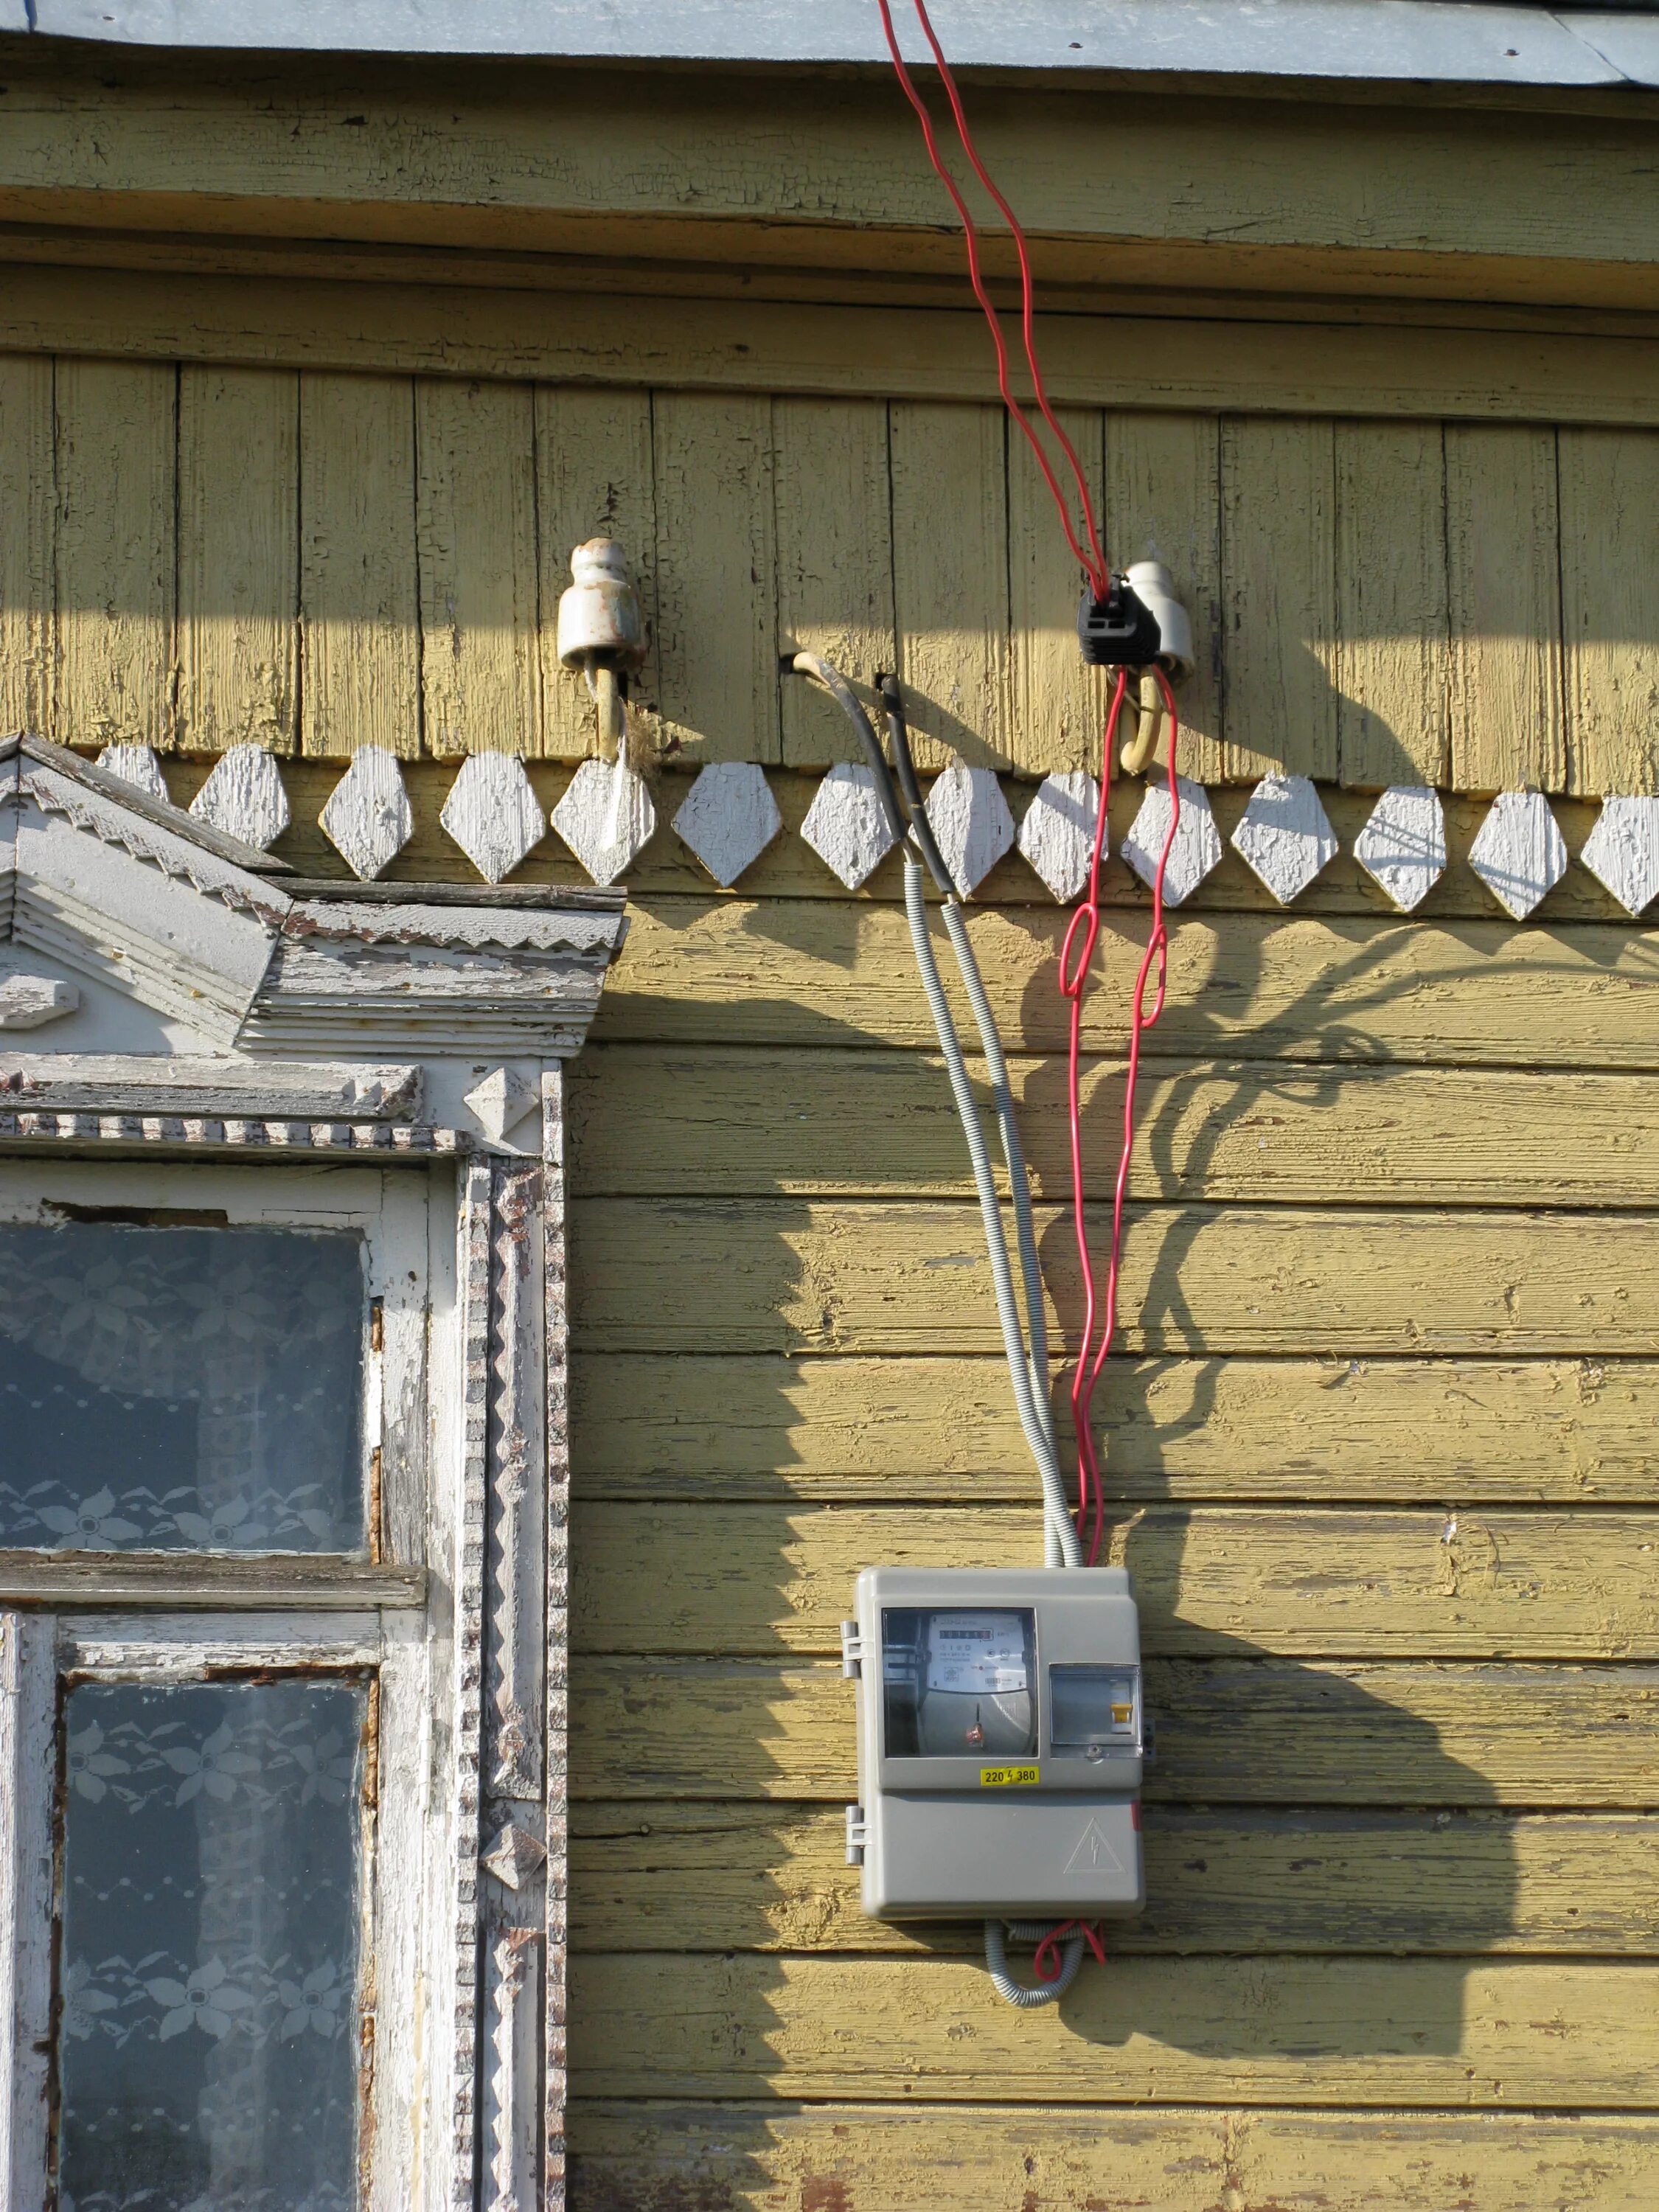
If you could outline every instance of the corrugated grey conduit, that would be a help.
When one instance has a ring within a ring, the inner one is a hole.
[[[931,831],[916,782],[898,686],[891,677],[880,685],[909,820],[901,811],[885,754],[860,702],[833,665],[817,655],[802,652],[784,665],[823,684],[851,723],[866,755],[884,819],[902,854],[906,913],[913,948],[966,1142],[981,1215],[1008,1369],[1021,1424],[1037,1468],[1043,1497],[1045,1565],[1078,1566],[1084,1563],[1060,1462],[1049,1389],[1046,1320],[1028,1176],[1000,1036],[966,928],[960,897]],[[942,895],[945,925],[980,1034],[1008,1174],[1025,1310],[1022,1322],[990,1159],[960,1043],[932,946],[919,852]],[[1060,1972],[1053,1981],[1028,1987],[1016,1981],[1008,1969],[1004,1923],[985,1922],[985,1962],[993,1984],[1005,2001],[1024,2010],[1053,2003],[1068,1990],[1080,1966],[1085,1943],[1081,1935],[1066,1938]],[[1046,1923],[1019,1921],[1006,1923],[1015,1940],[1038,1942],[1048,1932]]]

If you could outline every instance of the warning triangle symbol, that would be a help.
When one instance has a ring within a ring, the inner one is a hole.
[[[1091,1818],[1066,1865],[1065,1872],[1123,1873],[1124,1869],[1121,1860],[1106,1835],[1095,1820]]]

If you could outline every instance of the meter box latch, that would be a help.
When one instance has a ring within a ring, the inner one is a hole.
[[[1139,1803],[1145,1740],[1137,1613],[1123,1569],[939,1570],[875,1568],[859,1577],[855,1618],[842,1629],[846,1669],[858,1680],[859,1841],[865,1912],[878,1919],[1133,1916],[1144,1904]]]

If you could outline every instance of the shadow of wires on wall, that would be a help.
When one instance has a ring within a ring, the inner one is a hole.
[[[801,1977],[830,1967],[838,2005],[848,1974],[882,1975],[883,2005],[968,2020],[961,1966],[978,1956],[975,1927],[883,1930],[861,1919],[854,1872],[841,1863],[840,1806],[854,1794],[851,1696],[827,1634],[806,1650],[796,1623],[850,1595],[807,1588],[818,1539],[840,1504],[878,1503],[883,1527],[860,1532],[911,1558],[923,1508],[962,1529],[963,1557],[977,1556],[969,1468],[952,1495],[895,1467],[878,1486],[815,1461],[792,1474],[801,1416],[795,1378],[806,1367],[845,1371],[848,1392],[904,1389],[897,1360],[883,1384],[869,1350],[841,1339],[833,1261],[812,1226],[833,1197],[807,1200],[769,1175],[758,1141],[742,1201],[677,1199],[665,1188],[674,1218],[696,1245],[705,1297],[699,1310],[666,1323],[644,1316],[637,1343],[651,1359],[635,1371],[664,1395],[653,1464],[633,1466],[613,1494],[648,1520],[653,1496],[693,1506],[703,1534],[652,1557],[665,1563],[653,1590],[631,1609],[637,1632],[574,1662],[577,1734],[572,1748],[579,1798],[572,1879],[578,1949],[637,1954],[636,2014],[623,2028],[577,2005],[572,2036],[580,2080],[589,2034],[611,2051],[620,2035],[635,2065],[588,2095],[735,2100],[859,2094],[831,2048],[811,2026],[811,1987]],[[1549,1729],[1547,1671],[1368,1656],[1220,1630],[1188,1564],[1194,1501],[1164,1475],[1164,1454],[1213,1414],[1227,1355],[1206,1350],[1190,1297],[1195,1243],[1213,1205],[1176,1206],[1159,1216],[1161,1243],[1133,1323],[1155,1348],[1109,1365],[1099,1404],[1116,1555],[1126,1559],[1141,1606],[1148,1696],[1158,1740],[1146,1792],[1148,1907],[1143,1920],[1108,1932],[1118,1969],[1085,1972],[1057,2018],[1071,2054],[1064,2093],[1115,2107],[1133,2051],[1169,2052],[1179,2094],[1248,2098],[1252,2070],[1454,2057],[1463,2048],[1465,1977],[1481,1955],[1514,1948],[1518,1887],[1511,1822],[1487,1778],[1442,1741],[1466,1686],[1476,1708],[1538,1675],[1535,1721]],[[1399,987],[1365,923],[1296,998],[1273,987],[1273,1033],[1319,1060],[1280,1064],[1286,1083],[1389,1058],[1364,1015]],[[696,2177],[658,2145],[624,2184],[620,2166],[577,2162],[585,2212],[675,2212],[749,2202],[765,2176],[746,2149],[761,2123],[732,2109],[729,2163]],[[973,2057],[930,2037],[902,2065],[890,2017],[854,2073],[872,2087],[904,2073],[908,2094],[992,2096]],[[1240,1060],[1241,1018],[1263,975],[1234,975],[1224,1024],[1201,1000],[1183,1006],[1178,1051]],[[1143,1155],[1162,1188],[1196,1188],[1204,1182],[1206,1139],[1187,1133],[1178,1161],[1158,1115],[1146,1125]],[[1043,1260],[1070,1349],[1079,1321],[1069,1220],[1056,1212],[1043,1229]],[[1287,1534],[1322,1509],[1316,1444],[1287,1432],[1285,1458],[1309,1468],[1305,1489],[1263,1485],[1285,1499]],[[1097,1183],[1109,1180],[1119,1099],[1109,1083],[1092,1099],[1087,1131]],[[824,1010],[809,1024],[814,1047],[878,1050],[883,1041]],[[721,1406],[708,1393],[741,1390],[742,1464],[720,1468]],[[1025,1117],[1053,1121],[1064,1066],[1051,1057],[1028,1091]],[[742,1552],[716,1555],[721,1503],[773,1501],[744,1518]],[[1030,985],[1018,1028],[1051,1045],[1047,970]],[[972,1201],[963,1200],[960,1245],[990,1307]],[[1024,1494],[1004,1480],[985,1502],[1030,1496],[1027,1557],[1041,1541],[1035,1473]],[[921,1173],[908,1200],[933,1206],[960,1168]],[[1373,1986],[1378,1955],[1411,1961],[1382,2003]],[[799,1042],[802,1009],[780,1002],[771,1034]],[[578,1571],[598,1515],[580,1506],[574,1521]],[[742,1034],[759,1039],[768,1028],[763,1004],[745,1001]],[[1250,1492],[1242,1467],[1212,1494],[1231,1505]],[[574,1256],[580,1352],[585,1231]],[[1195,2003],[1192,1966],[1213,1962],[1206,2002]],[[1172,1416],[1168,1370],[1179,1364],[1186,1401]],[[686,1650],[684,1621],[708,1624],[702,1648]],[[985,1392],[1006,1392],[998,1362],[987,1358]],[[1079,2066],[1077,2045],[1098,2045],[1098,2073]],[[1011,2031],[999,2016],[981,2019],[998,2048]],[[810,1102],[780,1092],[778,1114],[810,1111]],[[1249,1071],[1254,1097],[1275,1065],[1258,1060]],[[1368,1498],[1390,1498],[1385,1465]],[[592,1958],[592,1991],[613,1972]]]

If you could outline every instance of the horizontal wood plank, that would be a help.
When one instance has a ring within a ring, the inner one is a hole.
[[[580,1957],[572,1962],[572,2010],[583,2027],[574,2054],[576,2094],[723,2096],[979,2100],[993,2082],[1000,2098],[1109,2105],[1148,2100],[1346,2105],[1448,2104],[1503,2110],[1553,2101],[1569,2081],[1577,2108],[1644,2108],[1659,2063],[1659,1968],[1642,1961],[1121,1958],[1082,1976],[1062,2006],[1020,2014],[994,1996],[981,1966],[946,1959],[772,1958],[749,1954],[730,1958],[643,1954]]]
[[[1291,1656],[1659,1659],[1659,1513],[1179,1509],[1150,1505],[1112,1523],[1104,1557],[1129,1568],[1139,1607],[1143,1650],[1164,1656],[1224,1655],[1246,1649]],[[1036,1561],[1041,1551],[1041,1510],[1035,1498],[1025,1507],[583,1504],[573,1526],[572,1646],[586,1651],[737,1655],[834,1655],[859,1571],[870,1565],[981,1569]]]
[[[989,401],[995,388],[975,313],[930,306],[896,316],[887,307],[389,283],[352,285],[313,279],[14,264],[7,269],[0,351],[325,369],[851,397],[877,392],[920,401]],[[1320,415],[1535,420],[1638,428],[1659,423],[1653,339],[1462,329],[1195,319],[1144,315],[1040,317],[1038,328],[1050,398],[1074,405]]]
[[[1584,1073],[1363,1068],[1268,1071],[1247,1062],[1158,1063],[1139,1088],[1130,1194],[1137,1198],[1431,1205],[1651,1206],[1659,1192],[1659,1080]],[[599,1046],[575,1063],[570,1092],[574,1185],[578,1194],[973,1194],[967,1152],[942,1061],[892,1051],[670,1048]],[[1052,1058],[1018,1057],[1010,1069],[1033,1187],[1041,1197],[1069,1200],[1073,1167],[1063,1066]],[[1123,1062],[1086,1062],[1080,1087],[1086,1186],[1092,1197],[1109,1197],[1115,1182],[1123,1122]],[[998,1158],[994,1107],[982,1085],[979,1099],[988,1150]]]
[[[511,56],[466,65],[447,55],[404,59],[394,72],[369,57],[199,55],[124,53],[119,71],[69,46],[18,52],[9,66],[12,113],[0,174],[9,219],[40,201],[103,202],[107,223],[332,238],[448,239],[477,246],[571,251],[581,235],[549,220],[610,217],[622,251],[680,259],[733,254],[734,234],[763,262],[958,268],[959,243],[940,218],[938,189],[902,108],[870,99],[860,76],[769,76],[763,100],[744,72],[529,68]],[[1340,263],[1377,264],[1353,286],[1477,296],[1447,270],[1435,286],[1423,264],[1579,262],[1637,279],[1647,258],[1652,198],[1645,118],[1628,90],[1603,72],[1572,96],[1510,87],[1518,113],[1437,87],[1413,106],[1285,85],[1271,103],[1229,84],[1184,106],[1180,194],[1158,185],[1166,119],[1155,104],[1103,100],[1096,82],[981,88],[975,118],[990,161],[1041,246],[1043,269],[1097,265],[1122,281],[1113,258],[1132,244],[1173,254],[1237,245],[1244,262],[1326,249]],[[1010,265],[1005,240],[987,245],[994,269]],[[1456,141],[1436,112],[1455,102]]]
[[[1487,1812],[1215,1811],[1152,1805],[1143,1817],[1148,1907],[1141,1918],[1111,1929],[1114,1952],[1659,1954],[1659,1819],[1652,1814],[1509,1815]],[[980,1954],[981,1926],[902,1927],[866,1919],[860,1907],[860,1871],[847,1865],[841,1809],[747,1803],[582,1804],[572,1818],[571,1906],[574,1942],[582,1949]]]
[[[1120,1297],[1123,1343],[1130,1351],[1359,1354],[1488,1352],[1651,1356],[1659,1352],[1659,1226],[1651,1214],[1394,1212],[1343,1207],[1304,1210],[1243,1207],[1133,1209],[1126,1218]],[[586,1350],[690,1352],[994,1352],[1001,1343],[979,1212],[969,1203],[916,1200],[886,1203],[607,1198],[574,1206],[573,1328]],[[1037,1211],[1037,1237],[1056,1345],[1071,1336],[1083,1310],[1071,1220],[1048,1206]],[[1107,1208],[1090,1209],[1096,1249],[1108,1243]]]
[[[572,2203],[584,2212],[961,2212],[965,2206],[1019,2208],[1019,2212],[1650,2212],[1659,2154],[1659,2118],[1637,2117],[1359,2112],[1070,2109],[1041,2102],[1012,2110],[1003,2101],[968,2109],[954,2106],[792,2105],[780,2100],[704,2106],[580,2100],[571,2107]]]
[[[1115,1499],[1292,1499],[1456,1503],[1651,1503],[1659,1493],[1659,1365],[1635,1360],[1117,1358],[1109,1367],[1095,1402],[1109,1492]],[[1024,1501],[1035,1498],[1035,1475],[1001,1358],[847,1358],[582,1354],[572,1361],[573,1458],[578,1493],[586,1497]],[[1057,1379],[1057,1424],[1064,1437],[1069,1419],[1065,1378]]]
[[[1195,914],[1175,917],[1170,933],[1168,1005],[1146,1047],[1150,1057],[1656,1069],[1659,1060],[1659,933],[1612,927],[1518,928],[1510,924]],[[606,981],[593,1039],[937,1047],[902,912],[851,901],[756,901],[644,897],[630,906],[630,933]],[[1066,915],[1034,908],[975,911],[969,927],[994,1011],[1009,1050],[1052,1051],[1065,1045],[1066,1006],[1054,981]],[[1085,1048],[1096,1054],[1123,1049],[1127,1009],[1146,935],[1142,915],[1103,930],[1082,1026]],[[972,1037],[971,1015],[952,973],[945,984],[965,1040]]]
[[[1659,1806],[1659,1668],[1388,1663],[1310,1665],[1244,1654],[1226,1661],[1152,1660],[1146,1667],[1146,1701],[1158,1723],[1158,1759],[1148,1769],[1146,1795],[1153,1802],[1549,1807],[1640,1810]],[[575,1796],[617,1800],[739,1798],[850,1801],[855,1791],[853,1692],[837,1662],[582,1656],[573,1665],[573,1784]]]
[[[272,1554],[237,1557],[191,1553],[46,1553],[8,1549],[0,1552],[0,1603],[21,1606],[131,1607],[191,1610],[293,1610],[295,1607],[357,1612],[367,1607],[420,1607],[427,1600],[427,1572],[423,1567],[380,1565],[337,1555]]]

